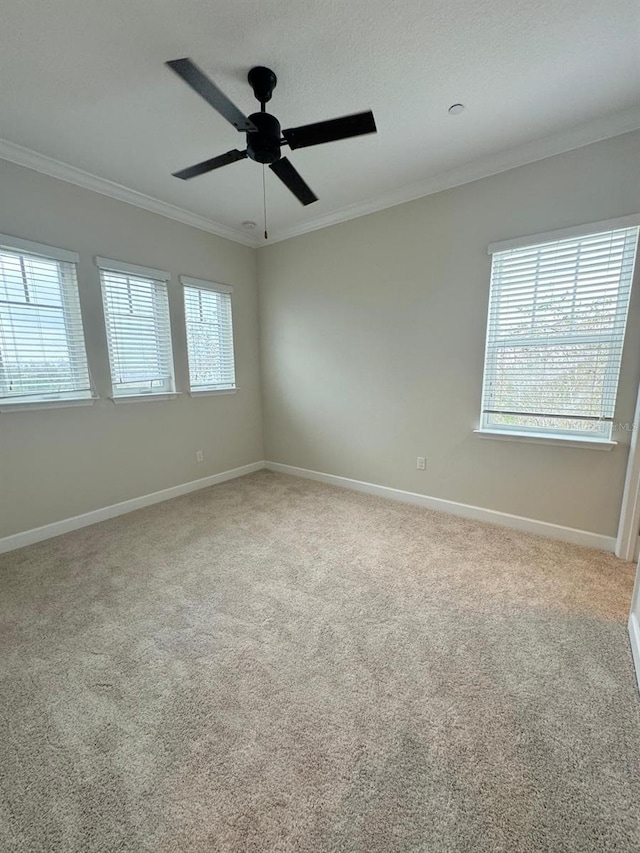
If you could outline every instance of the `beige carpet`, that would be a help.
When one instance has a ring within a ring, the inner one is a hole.
[[[640,710],[625,627],[634,568],[605,554],[272,473],[262,472],[0,557],[0,773],[0,850],[54,853],[145,853],[501,853],[636,853],[640,848]]]

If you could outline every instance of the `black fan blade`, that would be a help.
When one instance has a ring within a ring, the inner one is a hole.
[[[287,158],[282,158],[274,163],[270,164],[270,168],[296,197],[304,205],[310,204],[318,200],[316,196],[300,175]]]
[[[283,130],[283,136],[291,149],[311,146],[356,136],[377,132],[375,121],[372,110],[335,119]]]
[[[203,72],[188,58],[184,58],[170,61],[165,64],[179,76],[240,132],[255,131],[256,127]]]
[[[247,151],[231,150],[231,151],[174,173],[173,176],[181,179],[186,180],[243,159],[247,157]]]

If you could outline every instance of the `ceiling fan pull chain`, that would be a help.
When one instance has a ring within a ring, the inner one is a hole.
[[[264,237],[266,241],[268,239],[267,226],[267,217],[266,194],[265,167],[263,163],[262,168],[263,197],[264,230]]]

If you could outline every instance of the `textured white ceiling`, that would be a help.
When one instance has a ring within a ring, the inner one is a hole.
[[[169,59],[190,55],[247,114],[258,108],[246,80],[247,68],[260,63],[274,68],[280,80],[269,108],[286,127],[373,108],[379,134],[292,152],[290,158],[321,200],[304,209],[267,169],[267,194],[271,232],[281,235],[326,220],[344,208],[392,196],[394,191],[467,164],[599,120],[599,136],[606,135],[606,119],[638,105],[640,98],[640,7],[636,0],[406,0],[227,0],[4,0],[0,38],[0,137],[235,229],[247,218],[262,222],[262,169],[248,160],[184,183],[172,177],[170,172],[244,144],[244,138],[162,64]],[[446,108],[459,100],[467,106],[462,116],[450,117]]]

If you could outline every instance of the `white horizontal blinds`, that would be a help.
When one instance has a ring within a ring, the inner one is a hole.
[[[185,316],[187,337],[190,384],[191,391],[206,390],[222,390],[235,388],[235,373],[233,339],[231,292],[214,290],[209,287],[185,284],[184,289]]]
[[[605,435],[610,433],[610,422],[613,418],[638,233],[638,226],[633,226],[496,252],[493,256],[483,399],[483,423],[484,427],[525,428],[571,432],[587,430]]]
[[[174,392],[173,360],[167,288],[166,281],[129,271],[138,268],[128,267],[122,270],[105,268],[112,263],[98,258],[100,272],[111,375],[113,397]]]
[[[92,396],[79,301],[75,257],[72,253],[43,246],[37,251],[37,244],[18,241],[13,246],[3,238],[0,242],[0,401],[22,403],[88,398]],[[23,245],[29,245],[30,251],[24,251]],[[48,252],[59,257],[46,256]]]

